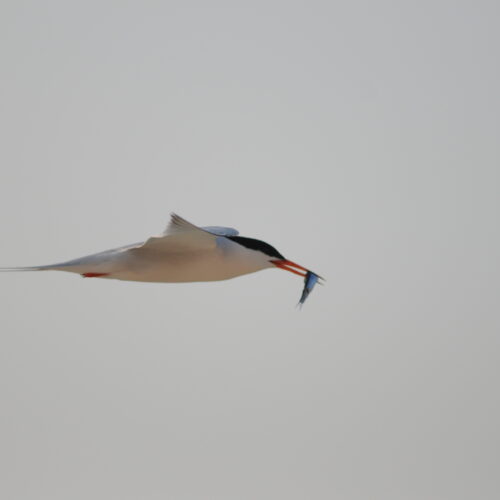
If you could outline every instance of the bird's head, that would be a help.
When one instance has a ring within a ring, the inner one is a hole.
[[[260,258],[265,265],[262,267],[272,267],[274,266],[280,269],[286,270],[305,278],[307,271],[309,270],[287,259],[275,248],[271,245],[263,241],[256,239],[238,236],[229,236],[228,238],[233,241],[246,248],[258,253]]]
[[[271,245],[260,240],[237,236],[227,236],[227,238],[238,244],[240,248],[244,248],[246,253],[244,254],[246,262],[252,261],[256,267],[253,271],[267,268],[274,267],[288,271],[304,278],[304,288],[298,305],[302,306],[316,283],[323,284],[324,279],[320,276],[304,267],[294,262],[287,259]]]

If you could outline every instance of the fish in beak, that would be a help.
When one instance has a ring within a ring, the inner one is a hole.
[[[277,259],[269,261],[277,267],[281,269],[289,271],[302,277],[304,277],[304,286],[301,297],[298,304],[300,306],[302,306],[316,284],[316,283],[323,284],[318,280],[324,280],[324,278],[309,270],[291,261],[284,259]]]
[[[307,271],[304,281],[304,286],[302,294],[300,299],[298,305],[302,306],[312,290],[317,283],[321,284],[319,281],[320,278],[321,277],[310,271]]]

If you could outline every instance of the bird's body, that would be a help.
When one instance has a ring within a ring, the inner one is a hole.
[[[223,227],[198,227],[173,213],[170,222],[163,235],[151,237],[144,242],[125,246],[57,264],[33,267],[1,269],[5,271],[26,270],[54,270],[78,273],[85,277],[101,278],[147,282],[196,282],[224,280],[265,269],[277,267],[305,276],[305,268],[285,259],[273,246],[259,240],[239,236],[235,229]]]
[[[180,251],[175,248],[151,249],[141,243],[134,245],[129,245],[62,263],[49,266],[41,266],[39,270],[57,270],[77,273],[87,277],[97,277],[130,281],[153,282],[195,282],[225,280],[261,270],[263,263],[254,253],[224,237],[219,236],[213,239],[215,244],[213,248],[187,249]],[[275,267],[271,263],[266,267]]]

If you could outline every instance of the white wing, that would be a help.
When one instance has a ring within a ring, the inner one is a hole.
[[[194,225],[178,215],[174,213],[171,214],[171,219],[165,230],[163,234],[164,236],[173,234],[177,234],[181,232],[197,230],[202,230],[218,236],[235,236],[239,234],[239,233],[236,229],[227,227],[215,226],[201,227],[201,228]]]
[[[133,250],[151,250],[163,252],[175,252],[208,250],[216,248],[216,238],[219,236],[226,236],[237,235],[239,232],[232,228],[216,227],[205,227],[201,228],[189,222],[176,214],[172,213],[170,222],[162,235],[150,237],[147,241]]]

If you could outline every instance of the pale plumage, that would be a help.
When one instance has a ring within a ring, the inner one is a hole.
[[[263,241],[239,236],[238,231],[232,228],[214,226],[206,227],[198,227],[177,215],[172,213],[171,219],[163,234],[151,237],[144,242],[125,246],[57,264],[33,267],[1,269],[5,271],[53,270],[77,273],[85,277],[94,277],[132,281],[153,282],[194,282],[223,280],[269,268],[278,267],[303,276],[308,270],[286,259],[273,247]]]

